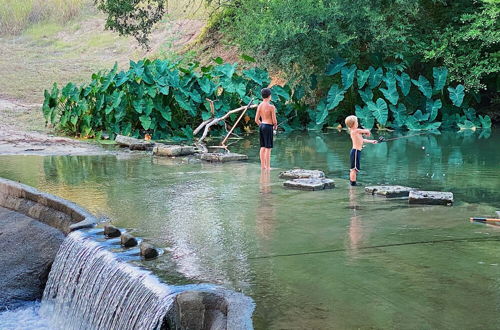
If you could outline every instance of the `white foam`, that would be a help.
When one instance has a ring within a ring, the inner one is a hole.
[[[55,329],[49,325],[49,320],[43,317],[39,314],[40,304],[39,302],[30,302],[25,305],[16,309],[3,312],[0,313],[0,329],[5,330],[50,330]]]

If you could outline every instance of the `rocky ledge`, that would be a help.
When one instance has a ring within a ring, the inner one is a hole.
[[[301,179],[297,179],[289,180],[284,182],[284,186],[291,189],[311,191],[315,191],[319,190],[330,189],[335,187],[334,180],[325,178],[303,178]]]
[[[241,161],[248,160],[248,156],[246,155],[228,152],[229,153],[205,153],[201,154],[200,159],[204,161],[213,162],[224,162],[237,161]]]
[[[409,204],[418,204],[441,205],[445,205],[449,206],[453,204],[453,193],[449,192],[427,191],[411,191],[409,194]]]
[[[370,194],[375,195],[383,196],[387,198],[408,197],[411,191],[418,190],[414,188],[397,185],[382,185],[380,186],[369,186],[365,187],[365,191]]]

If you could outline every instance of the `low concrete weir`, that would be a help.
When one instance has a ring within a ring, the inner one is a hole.
[[[46,193],[40,191],[32,187],[6,179],[0,177],[0,206],[7,208],[26,215],[34,219],[47,224],[61,231],[66,235],[76,229],[92,227],[98,222],[96,218],[86,210],[76,204],[59,197]]]
[[[253,300],[245,295],[210,284],[198,284],[177,286],[164,283],[152,273],[129,263],[95,239],[91,232],[96,230],[78,230],[93,227],[97,222],[97,218],[80,206],[58,197],[42,192],[23,184],[0,178],[0,206],[25,215],[57,229],[66,235],[54,259],[43,294],[41,313],[51,319],[51,326],[58,329],[252,329]],[[36,236],[31,242],[37,245]]]

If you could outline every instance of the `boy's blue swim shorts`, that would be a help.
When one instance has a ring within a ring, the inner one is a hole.
[[[361,150],[353,149],[351,149],[350,156],[350,169],[354,169],[359,172],[360,168],[360,162]]]

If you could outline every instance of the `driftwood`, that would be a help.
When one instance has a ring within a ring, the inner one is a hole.
[[[226,118],[232,114],[249,109],[258,107],[256,106],[258,105],[252,105],[248,106],[244,106],[228,111],[224,116],[216,118],[213,118],[206,120],[199,125],[193,132],[194,136],[195,135],[204,127],[204,131],[202,135],[198,140],[198,143],[202,143],[202,142],[207,136],[211,126],[217,124],[221,121],[225,120]]]

